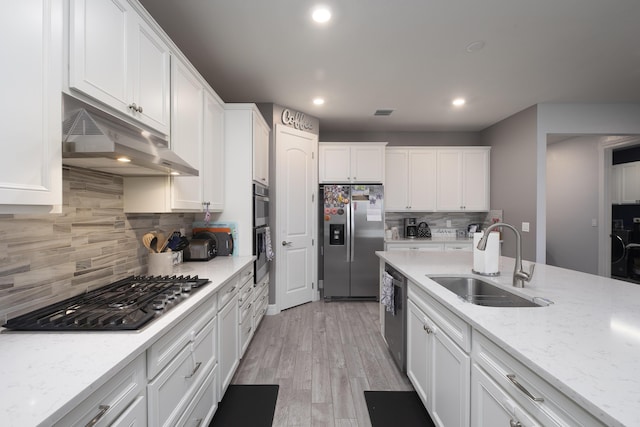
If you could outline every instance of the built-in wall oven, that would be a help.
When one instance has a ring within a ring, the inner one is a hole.
[[[259,184],[253,184],[253,253],[256,257],[254,264],[254,277],[255,283],[260,283],[269,273],[269,262],[267,254],[268,248],[268,238],[267,234],[270,232],[269,223],[269,191],[267,187]]]

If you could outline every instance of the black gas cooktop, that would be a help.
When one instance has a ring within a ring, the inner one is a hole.
[[[201,279],[196,276],[131,276],[117,282],[45,307],[9,320],[3,327],[19,331],[107,331],[138,330],[155,318],[165,313],[208,283],[209,279]]]

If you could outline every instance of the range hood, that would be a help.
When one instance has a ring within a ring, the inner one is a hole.
[[[144,130],[119,119],[103,111],[64,94],[63,107],[64,118],[62,132],[63,164],[125,176],[134,176],[199,175],[198,170],[191,166],[168,148],[168,141],[163,137]]]

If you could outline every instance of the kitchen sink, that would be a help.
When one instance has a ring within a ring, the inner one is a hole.
[[[539,299],[541,303],[534,302],[533,300],[527,299],[503,289],[488,282],[474,277],[453,276],[439,277],[429,277],[429,278],[457,295],[464,300],[476,305],[494,307],[540,307],[553,303],[543,298],[535,298],[535,301]]]

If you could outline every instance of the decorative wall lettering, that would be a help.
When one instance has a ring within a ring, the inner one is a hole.
[[[307,119],[304,113],[298,112],[293,112],[288,109],[284,109],[281,116],[281,120],[283,124],[292,127],[296,129],[305,131],[313,129],[313,123]]]

